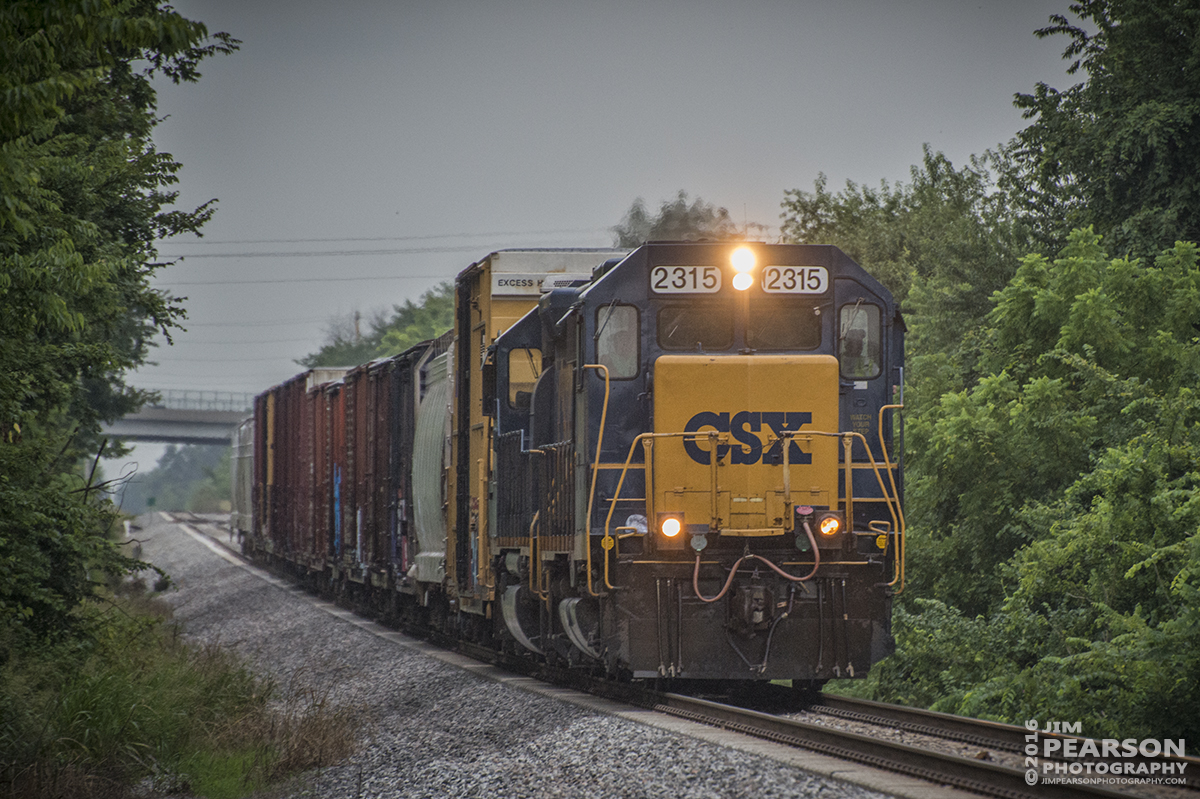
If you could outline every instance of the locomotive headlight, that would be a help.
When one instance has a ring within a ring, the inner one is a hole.
[[[841,529],[842,524],[840,518],[835,515],[827,515],[820,518],[818,525],[819,532],[822,536],[831,537],[835,536]]]
[[[739,291],[744,291],[752,285],[754,280],[751,274],[756,265],[756,257],[754,251],[746,246],[739,246],[732,252],[730,260],[736,273],[732,281],[735,289]]]
[[[659,514],[659,528],[663,535],[669,538],[673,538],[679,534],[683,529],[683,518],[681,514]]]
[[[741,273],[748,273],[753,270],[756,264],[756,257],[754,251],[746,246],[739,246],[731,253],[731,264],[736,272]]]

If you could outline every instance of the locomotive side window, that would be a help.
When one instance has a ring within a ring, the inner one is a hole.
[[[510,351],[508,355],[508,401],[511,408],[529,408],[532,394],[541,370],[541,350],[533,348],[518,348]]]
[[[685,306],[666,306],[660,309],[657,319],[657,337],[659,346],[665,350],[708,351],[729,349],[733,342],[733,316],[728,307],[709,304],[690,304]]]
[[[757,350],[810,350],[818,348],[821,341],[820,318],[811,305],[801,305],[793,301],[771,297],[763,299],[752,298],[749,310],[749,319],[746,334],[747,346]]]
[[[634,306],[613,304],[600,307],[596,313],[596,361],[607,367],[611,379],[626,379],[636,377],[639,373],[639,355],[640,329],[638,309]]]
[[[842,377],[859,380],[875,378],[881,373],[880,332],[880,310],[878,306],[865,304],[861,299],[855,303],[843,306],[839,312],[838,354]]]

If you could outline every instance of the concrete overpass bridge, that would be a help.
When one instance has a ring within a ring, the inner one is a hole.
[[[129,441],[192,444],[229,444],[233,432],[241,421],[252,413],[253,393],[192,390],[169,390],[160,392],[161,400],[153,405],[146,405],[138,413],[130,415],[102,428],[103,434]]]

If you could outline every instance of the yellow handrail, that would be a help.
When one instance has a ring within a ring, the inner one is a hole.
[[[639,443],[650,443],[646,448],[646,456],[643,468],[648,478],[652,472],[652,441],[657,438],[665,438],[703,435],[707,437],[711,433],[641,433],[632,441],[615,490],[610,503],[610,508],[605,520],[604,539],[612,537],[609,531],[616,504],[619,498],[625,476],[631,464],[633,455]],[[609,582],[608,572],[608,555],[609,549],[604,547],[604,576],[606,586],[610,589],[617,588]],[[652,507],[653,498],[647,495],[646,499],[648,515]],[[648,531],[652,521],[648,516],[647,521]]]
[[[488,531],[486,526],[487,522],[487,513],[485,511],[480,513],[477,523],[477,569],[476,574],[477,586],[493,592],[495,588],[494,579],[490,585],[484,576],[490,572],[489,561],[487,555],[486,538]],[[486,457],[477,459],[480,497],[486,500],[487,496],[487,483],[488,467]],[[485,502],[481,502],[481,506],[485,506]]]
[[[585,370],[592,369],[600,371],[604,377],[605,391],[597,443],[596,448],[596,454],[589,491],[587,511],[584,522],[586,561],[586,583],[589,593],[594,597],[602,595],[593,589],[591,570],[592,569],[590,524],[598,475],[605,424],[610,392],[610,379],[607,367],[601,364],[587,364],[580,367]],[[608,583],[607,574],[607,550],[605,550],[605,582]],[[609,585],[610,590],[614,586]]]
[[[541,589],[541,578],[538,563],[540,559],[540,510],[535,512],[531,521],[529,531],[529,549],[530,553],[529,574],[529,590],[544,600],[548,600],[548,593],[544,593]],[[537,531],[536,536],[534,531],[536,527]]]
[[[903,592],[905,585],[906,551],[906,526],[891,463],[884,440],[883,431],[883,422],[884,412],[890,410],[903,410],[903,404],[889,404],[881,407],[879,412],[878,427],[878,433],[884,458],[885,465],[899,514],[899,523],[897,528],[896,569],[893,579],[886,585],[891,586],[899,582],[899,587],[895,593]]]
[[[880,439],[885,464],[892,490],[889,491],[865,436],[859,432],[797,431],[784,431],[779,437],[785,453],[785,465],[790,466],[786,457],[791,440],[795,438],[834,437],[842,439],[845,448],[846,488],[845,508],[847,512],[847,523],[853,530],[853,519],[850,515],[853,507],[853,494],[851,477],[852,463],[852,442],[855,438],[861,441],[898,535],[898,574],[903,581],[904,521],[890,461],[883,441],[881,424],[880,429]],[[652,441],[659,438],[705,437],[718,439],[728,434],[719,434],[715,431],[697,431],[689,433],[643,433],[638,435],[631,444],[612,498],[604,529],[604,538],[609,538],[612,519],[625,477],[632,463],[632,457],[639,443],[646,444],[646,461],[642,466],[649,477],[652,467]],[[608,572],[609,568],[608,549],[604,548],[604,573],[605,585],[610,589],[616,588],[609,580]],[[653,506],[653,497],[646,496],[647,511]],[[715,482],[711,490],[716,493],[717,487]],[[654,521],[648,517],[648,528]],[[903,406],[884,406],[889,409]],[[716,460],[714,447],[712,461]],[[590,556],[588,562],[590,577]],[[589,499],[589,519],[591,506]]]

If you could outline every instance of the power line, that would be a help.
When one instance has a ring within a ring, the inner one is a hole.
[[[531,236],[588,233],[608,232],[609,228],[577,228],[552,230],[470,233],[465,232],[384,237],[340,237],[224,240],[200,239],[192,243],[221,245],[230,244],[256,244],[299,243],[375,241],[409,241],[432,240],[452,238],[509,238],[517,236]]]
[[[273,258],[330,256],[339,257],[369,255],[389,255],[476,252],[480,249],[475,245],[457,245],[455,246],[420,247],[377,249],[280,251],[221,253],[193,253],[159,254],[160,260],[187,259]],[[303,240],[296,240],[297,244]]]
[[[163,358],[160,365],[168,365],[180,363],[221,363],[256,362],[260,363],[279,362],[285,360],[293,360],[289,355],[281,355],[274,357],[246,358]]]
[[[255,339],[234,339],[202,340],[185,338],[181,336],[174,340],[170,347],[176,347],[182,345],[203,345],[232,344],[247,345],[254,344],[297,343],[303,340],[299,337],[292,337],[284,339],[272,339],[268,340],[253,338]]]
[[[186,327],[181,333],[193,327],[250,327],[269,326],[306,325],[327,322],[329,317],[299,320],[282,320],[239,322],[205,323],[195,323],[184,320],[180,323]]]
[[[230,364],[230,369],[215,369],[206,371],[184,362],[176,361],[168,361],[158,362],[153,365],[145,365],[138,369],[138,373],[157,374],[161,373],[166,376],[190,377],[197,376],[207,377],[214,375],[219,377],[233,376],[234,370],[231,365],[239,363],[225,359],[214,359],[209,363]],[[285,364],[292,374],[305,368],[294,363],[298,358],[286,358],[268,359],[272,363],[278,364],[281,369]],[[268,368],[261,366],[251,366],[249,361],[235,370],[238,376],[253,376]],[[272,366],[269,371],[277,371]]]
[[[345,282],[360,281],[426,279],[442,277],[449,277],[437,275],[419,274],[415,275],[393,275],[327,278],[283,278],[256,280],[187,281],[181,282],[164,282],[162,288],[172,288],[182,286],[221,285],[279,284],[284,283]]]
[[[419,254],[434,253],[445,253],[477,251],[478,247],[471,245],[461,245],[459,246],[377,249],[284,251],[222,253],[202,253],[160,254],[159,259],[194,258],[218,258],[222,259],[233,258],[294,257],[336,256]]]

